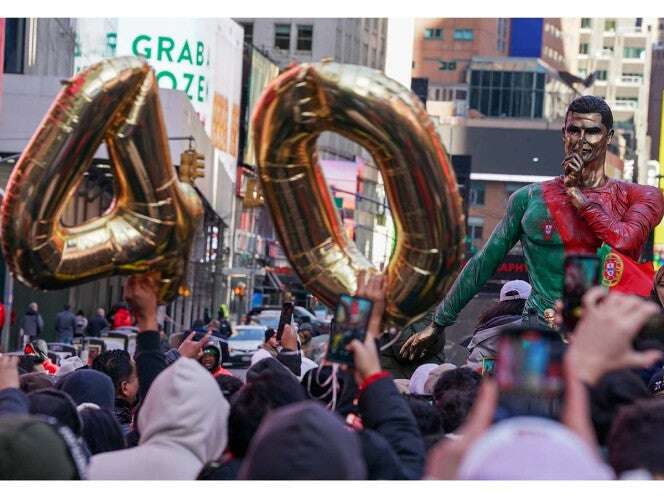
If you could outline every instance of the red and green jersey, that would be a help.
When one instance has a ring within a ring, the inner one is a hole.
[[[458,314],[491,277],[510,249],[520,241],[528,268],[532,292],[526,304],[526,313],[533,308],[541,318],[545,309],[554,307],[554,302],[562,296],[565,255],[569,253],[596,253],[603,243],[636,260],[650,232],[660,221],[664,212],[664,200],[660,191],[656,188],[609,179],[603,187],[581,189],[588,202],[578,210],[572,205],[561,178],[540,183],[528,185],[515,192],[509,199],[505,216],[496,227],[486,244],[465,266],[436,312],[434,318],[435,322],[443,326],[453,325]]]

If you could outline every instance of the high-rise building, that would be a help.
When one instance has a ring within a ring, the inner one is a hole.
[[[583,78],[594,73],[594,84],[585,90],[584,93],[603,97],[611,107],[614,117],[614,126],[619,134],[624,137],[626,144],[624,155],[625,163],[625,177],[637,179],[641,183],[646,183],[649,176],[647,162],[650,158],[650,148],[647,136],[648,110],[652,49],[653,43],[657,36],[657,18],[579,18],[578,22],[579,40],[577,51],[577,74]]]
[[[509,56],[514,57],[539,58],[546,64],[557,70],[568,70],[568,61],[565,50],[563,21],[559,18],[511,18]]]
[[[467,71],[474,56],[507,56],[509,52],[509,34],[510,26],[509,19],[501,18],[484,18],[472,19],[450,18],[438,18],[434,19],[415,19],[415,37],[413,47],[413,78],[427,79],[428,85],[428,93],[427,100],[430,113],[444,116],[465,115],[467,111],[466,105],[468,97]]]

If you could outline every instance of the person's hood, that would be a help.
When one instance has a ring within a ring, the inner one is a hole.
[[[430,373],[438,367],[438,365],[433,363],[426,363],[428,364],[423,364],[418,367],[410,378],[409,389],[410,394],[421,395],[428,394],[432,394],[432,392],[425,392],[425,385],[428,379]]]
[[[614,478],[612,471],[594,454],[589,446],[574,433],[559,423],[544,418],[528,417],[516,417],[496,424],[471,447],[462,460],[459,470],[459,479],[474,480],[609,480]]]
[[[158,375],[150,388],[137,417],[137,424],[140,435],[139,445],[134,448],[95,455],[90,466],[90,477],[94,479],[194,479],[206,463],[219,457],[226,448],[229,407],[216,382],[209,372],[196,361],[188,358],[180,358]]]
[[[30,406],[28,411],[33,415],[41,415],[53,417],[61,424],[67,426],[76,436],[80,436],[82,428],[82,423],[75,404],[71,397],[67,393],[51,387],[31,392],[28,396]]]
[[[102,408],[114,411],[115,390],[113,383],[109,376],[96,370],[90,369],[78,369],[58,379],[56,383],[56,388],[60,389],[70,395],[77,406],[86,403],[92,403]]]
[[[35,417],[21,416],[4,417],[0,426],[0,480],[76,480],[85,478],[85,471],[87,464],[87,455],[73,434],[65,427],[58,428]]]
[[[272,412],[263,421],[252,441],[239,473],[238,479],[273,480],[361,480],[366,478],[367,472],[358,435],[344,424],[340,417],[324,408],[321,404],[311,401],[305,401],[283,407]]]

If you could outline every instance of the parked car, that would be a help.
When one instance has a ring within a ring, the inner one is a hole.
[[[293,320],[299,327],[304,323],[310,323],[312,327],[314,335],[329,334],[330,321],[319,318],[302,306],[294,306]],[[250,311],[248,315],[249,319],[260,323],[261,325],[277,329],[281,311],[281,307],[271,306],[267,306],[262,308],[255,308]]]
[[[228,341],[230,360],[231,365],[246,365],[250,364],[252,355],[257,351],[264,342],[266,327],[262,325],[242,325],[234,327],[233,333]]]

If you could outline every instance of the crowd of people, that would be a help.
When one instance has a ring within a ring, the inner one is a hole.
[[[138,331],[135,357],[123,350],[107,350],[88,365],[75,356],[64,360],[57,369],[49,369],[43,341],[33,340],[27,344],[42,368],[22,372],[16,356],[0,355],[0,479],[190,479],[210,480],[351,479],[647,479],[664,477],[664,447],[657,436],[664,427],[662,352],[656,349],[636,350],[632,342],[648,318],[662,311],[655,284],[652,302],[595,288],[584,296],[584,315],[571,336],[564,355],[564,405],[558,420],[527,415],[495,422],[499,393],[495,378],[483,373],[482,356],[495,353],[494,329],[518,321],[530,288],[524,281],[506,284],[497,303],[479,317],[477,329],[469,344],[468,364],[426,364],[419,366],[410,379],[395,379],[381,367],[377,345],[385,303],[385,278],[377,275],[360,284],[358,294],[375,302],[365,341],[353,340],[348,346],[355,362],[352,368],[322,361],[318,364],[306,358],[295,326],[286,325],[280,338],[270,329],[242,380],[223,367],[224,354],[219,345],[224,336],[214,327],[197,326],[176,349],[165,349],[157,322],[157,294],[149,279],[134,275],[126,281],[124,295]],[[78,327],[77,317],[65,308],[56,319],[68,333]],[[104,318],[102,310],[86,326],[97,330]],[[36,306],[25,316],[39,316]]]

